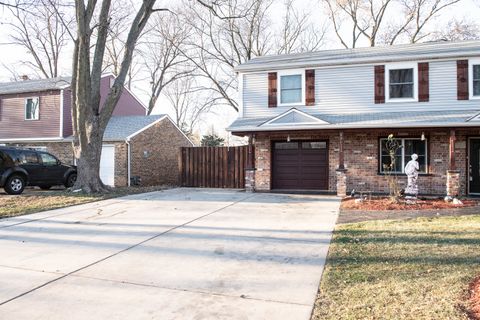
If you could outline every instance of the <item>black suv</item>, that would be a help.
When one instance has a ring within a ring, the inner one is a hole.
[[[63,185],[66,187],[72,187],[76,181],[77,175],[76,167],[62,164],[56,157],[46,152],[39,151],[28,149],[23,149],[8,147],[0,147],[0,188],[4,188],[7,193],[14,195],[21,194],[26,186],[38,186],[42,189],[47,190],[56,185]]]

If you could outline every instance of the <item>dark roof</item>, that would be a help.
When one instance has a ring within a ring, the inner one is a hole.
[[[446,58],[477,56],[480,54],[480,40],[474,40],[472,41],[461,41],[453,42],[443,41],[414,44],[387,46],[381,46],[350,49],[343,49],[327,50],[295,54],[275,55],[268,55],[254,58],[236,67],[235,70],[241,72],[257,71],[278,69],[301,68],[315,67],[335,65],[347,65],[363,63],[372,63],[396,61],[427,60]]]
[[[160,115],[136,116],[113,116],[110,120],[105,131],[104,136],[104,141],[123,141],[135,133],[152,124],[162,118],[166,117],[165,113]]]
[[[276,125],[267,125],[268,121],[282,116],[280,115],[268,118],[239,118],[232,123],[227,130],[234,132],[245,132],[287,130],[329,129],[379,128],[406,128],[439,127],[459,127],[480,126],[480,119],[475,117],[480,113],[480,110],[451,110],[447,111],[387,112],[355,113],[336,114],[326,113],[316,113],[308,114],[327,123],[284,123]]]
[[[0,94],[12,94],[23,93],[38,92],[52,90],[60,90],[70,86],[71,81],[71,77],[59,77],[55,78],[35,80],[29,80],[12,82],[4,83],[0,83]]]

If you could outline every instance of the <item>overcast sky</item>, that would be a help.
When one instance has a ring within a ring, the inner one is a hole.
[[[10,20],[9,11],[0,9],[0,82],[10,81],[12,76],[4,66],[13,67],[20,73],[25,69],[25,73],[29,73],[20,62],[29,58],[24,49],[11,44],[9,36],[10,27],[4,23]],[[480,21],[480,7],[479,0],[462,0],[460,3],[453,6],[443,12],[439,19],[432,24],[433,28],[443,24],[453,18],[461,19],[463,16],[473,21]],[[224,109],[215,111],[215,114],[209,115],[202,127],[202,131],[206,131],[212,124],[219,133],[238,116],[231,108],[225,107]],[[297,0],[296,5],[311,12],[311,16],[313,20],[323,24],[327,19],[319,4],[319,0]],[[278,21],[272,18],[272,23],[278,24],[283,13],[282,0],[276,0],[272,8],[272,17],[278,17]],[[324,46],[325,49],[340,48],[340,44],[330,32],[327,40]],[[171,112],[167,101],[162,99],[153,113],[167,113]],[[61,66],[62,74],[68,75],[70,71],[70,53],[64,53],[65,59]],[[134,85],[133,91],[145,102],[149,99],[140,88],[145,85],[137,81]],[[159,5],[167,5],[170,1],[161,1]],[[388,18],[392,19],[394,16]]]

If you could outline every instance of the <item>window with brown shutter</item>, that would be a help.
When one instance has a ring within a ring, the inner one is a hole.
[[[376,104],[385,103],[385,66],[383,65],[378,65],[380,66],[375,66],[375,75],[374,79],[375,83],[375,102]]]
[[[418,100],[420,102],[428,102],[429,100],[429,63],[418,63],[418,95],[419,93]]]
[[[270,108],[277,107],[277,73],[275,72],[271,72],[273,73],[268,73],[268,107]]]
[[[306,104],[307,106],[311,106],[315,105],[315,70],[311,69],[313,70],[305,70],[305,76],[306,96]]]
[[[469,100],[469,93],[468,72],[468,60],[458,60],[457,63],[457,99],[460,100]]]

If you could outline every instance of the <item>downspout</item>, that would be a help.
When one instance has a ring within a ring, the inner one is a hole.
[[[127,175],[128,182],[127,184],[129,188],[131,185],[131,148],[130,141],[128,140],[126,140],[127,148]]]

